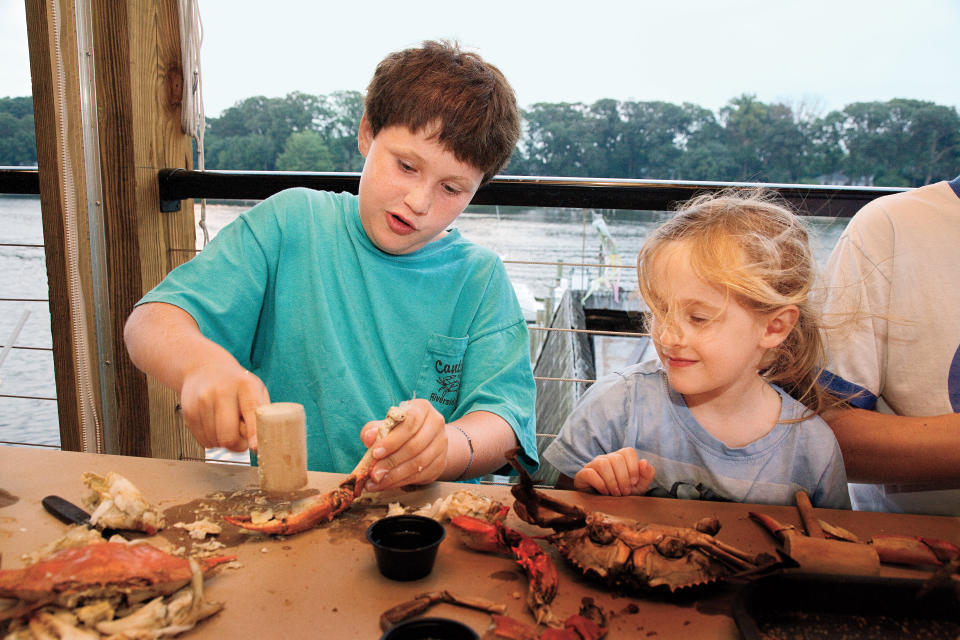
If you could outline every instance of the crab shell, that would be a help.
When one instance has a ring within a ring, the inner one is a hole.
[[[107,542],[62,550],[43,561],[25,568],[0,571],[0,598],[17,598],[23,605],[16,608],[15,615],[51,603],[70,608],[89,598],[124,599],[129,603],[135,603],[156,595],[169,595],[190,582],[192,576],[189,560],[169,554],[148,544],[134,544]],[[234,556],[199,559],[201,569],[205,573],[217,565],[234,559]],[[0,620],[15,613],[1,612]]]
[[[713,555],[714,538],[691,528],[652,524],[641,525],[633,521],[618,519],[600,512],[588,514],[585,527],[552,534],[546,537],[562,555],[585,574],[628,592],[648,589],[665,585],[672,591],[686,587],[714,582],[733,573],[728,563]]]

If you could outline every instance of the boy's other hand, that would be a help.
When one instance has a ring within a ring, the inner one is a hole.
[[[655,470],[646,459],[640,459],[635,448],[627,447],[612,453],[598,456],[576,473],[573,480],[575,490],[583,491],[594,491],[602,495],[623,496],[644,494],[652,482],[655,475]]]
[[[256,407],[270,402],[266,387],[258,377],[237,364],[213,363],[198,367],[185,376],[181,391],[181,409],[184,422],[203,447],[222,447],[239,452],[248,449],[257,450]]]
[[[410,484],[427,484],[437,479],[446,468],[447,440],[444,417],[425,399],[415,399],[407,402],[405,407],[406,419],[395,427],[381,441],[376,441],[376,432],[382,420],[368,422],[361,431],[361,438],[367,447],[373,446],[373,456],[376,461],[366,488],[371,491],[378,491]]]

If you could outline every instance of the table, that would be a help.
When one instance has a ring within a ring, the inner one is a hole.
[[[363,533],[368,525],[386,512],[383,506],[356,505],[340,519],[294,536],[278,538],[222,534],[230,546],[223,552],[237,555],[241,568],[220,570],[205,581],[207,598],[225,603],[225,609],[187,634],[190,638],[257,637],[314,638],[378,638],[380,612],[424,592],[442,589],[506,604],[508,615],[530,623],[524,604],[527,582],[521,570],[509,557],[475,553],[463,547],[450,527],[430,577],[407,583],[389,581],[378,574],[373,552]],[[84,489],[81,472],[119,472],[138,487],[149,501],[169,514],[189,514],[189,505],[204,497],[241,490],[253,491],[257,485],[257,470],[246,466],[53,451],[0,446],[0,545],[3,569],[22,566],[20,556],[62,535],[65,526],[43,510],[40,500],[53,493],[80,504]],[[653,637],[739,638],[739,633],[729,610],[736,587],[712,587],[674,597],[634,598],[616,594],[587,581],[557,557],[561,584],[552,610],[561,617],[577,612],[584,597],[589,597],[609,615],[609,639]],[[717,515],[723,526],[718,538],[751,553],[775,551],[774,540],[747,516],[750,510],[762,511],[783,522],[802,526],[795,508],[635,497],[614,498],[562,491],[553,492],[585,508],[626,516],[643,521],[689,526],[705,515]],[[876,534],[891,533],[934,536],[960,545],[960,518],[887,514],[817,509],[819,517],[867,539]],[[423,505],[467,485],[455,483],[436,483],[415,491],[396,491],[383,498],[409,505]],[[439,603],[427,613],[467,622],[483,636],[491,621],[487,614]],[[338,474],[309,472],[309,489],[328,491],[344,477]],[[507,486],[482,485],[469,487],[509,504],[513,503]],[[545,532],[520,520],[511,512],[506,524],[532,534]],[[883,566],[884,575],[917,575],[910,569]]]

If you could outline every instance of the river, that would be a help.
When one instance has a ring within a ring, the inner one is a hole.
[[[639,249],[650,230],[669,216],[666,212],[602,211],[602,223],[595,225],[593,212],[579,209],[531,209],[483,207],[469,208],[455,223],[466,238],[497,251],[505,263],[529,320],[535,312],[536,300],[550,296],[560,277],[563,285],[585,290],[600,273],[596,267],[580,267],[573,264],[595,264],[600,260],[602,243],[600,230],[604,224],[614,245],[607,244],[607,254],[615,248],[621,264],[633,265]],[[0,368],[0,394],[45,397],[56,397],[50,335],[50,319],[47,302],[4,301],[0,301],[0,344],[4,345],[26,310],[30,312],[15,345],[22,348],[12,349]],[[59,435],[56,402],[49,400],[0,397],[0,441],[59,446]],[[43,248],[0,246],[0,298],[47,299],[48,292]],[[0,244],[43,244],[39,197],[0,196]],[[814,250],[821,267],[842,230],[845,221],[810,217]],[[206,221],[212,235],[250,205],[207,204]],[[631,267],[608,271],[606,277],[627,291],[635,289],[635,274]],[[553,263],[561,261],[567,264],[559,270],[555,265],[529,263]]]

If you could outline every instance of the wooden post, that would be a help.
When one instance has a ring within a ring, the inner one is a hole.
[[[301,488],[307,484],[307,469],[305,415],[304,407],[300,404],[287,402],[279,402],[259,406],[256,412],[257,428],[258,454],[257,458],[260,488],[265,491],[293,491]]]
[[[77,54],[76,27],[71,4],[55,16],[47,2],[27,0],[26,12],[33,92],[42,215],[48,282],[53,353],[62,449],[79,451],[84,447],[81,426],[81,400],[77,384],[79,367],[78,354],[94,361],[91,353],[82,354],[71,318],[69,271],[66,241],[67,231],[65,211],[67,204],[66,184],[72,181],[74,202],[86,202],[86,196],[82,154],[66,152],[82,148],[78,92],[67,90],[77,84]],[[78,268],[80,290],[89,298],[92,290],[89,275],[89,249],[85,210],[77,212]],[[63,99],[60,100],[59,72],[65,75]],[[88,307],[85,320],[90,327],[93,319]],[[99,385],[93,388],[99,401]]]
[[[203,451],[177,418],[175,394],[139,372],[128,358],[122,339],[123,326],[136,301],[174,267],[192,257],[195,243],[192,201],[185,201],[179,213],[160,212],[156,172],[163,167],[192,168],[191,138],[180,130],[182,76],[177,0],[26,0],[34,95],[45,240],[50,287],[50,301],[62,444],[66,450],[80,447],[73,330],[68,322],[69,304],[64,283],[69,265],[63,256],[63,213],[66,196],[58,154],[69,147],[75,164],[81,162],[83,144],[78,126],[80,93],[75,2],[86,3],[92,26],[92,52],[95,70],[96,115],[102,188],[103,232],[109,305],[110,348],[115,385],[104,392],[116,394],[116,425],[105,425],[105,450],[109,453],[174,458],[202,457]],[[65,134],[57,125],[58,63],[66,74],[67,114]],[[81,249],[86,291],[90,292],[89,246]],[[83,164],[76,166],[73,189],[83,188]],[[56,6],[60,37],[57,43],[50,5]],[[89,233],[84,215],[81,237]],[[59,44],[60,59],[54,59],[55,44]]]

